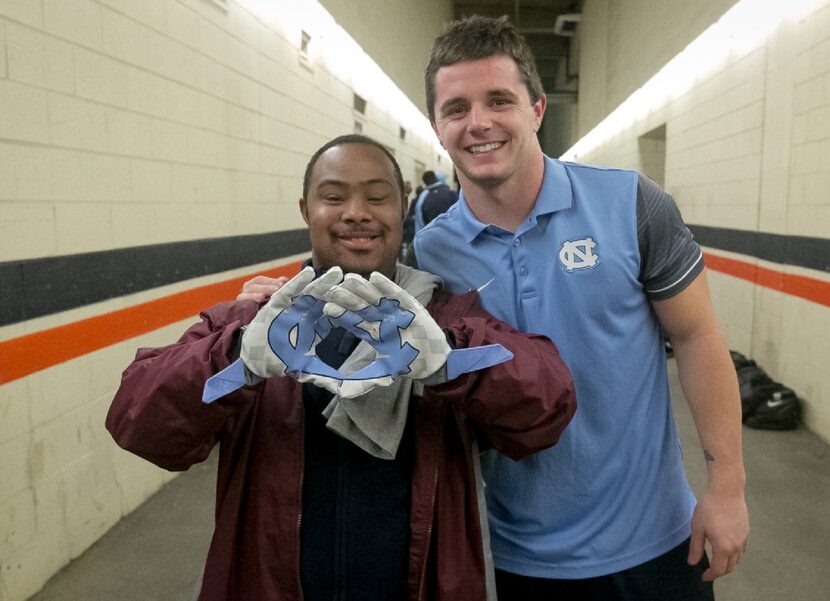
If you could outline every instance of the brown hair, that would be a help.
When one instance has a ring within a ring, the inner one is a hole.
[[[435,87],[436,74],[440,68],[461,62],[478,60],[497,55],[504,55],[513,59],[526,86],[532,103],[536,103],[544,94],[542,83],[537,71],[534,56],[525,39],[519,34],[506,16],[491,18],[479,16],[471,16],[448,24],[442,34],[436,38],[431,51],[425,74],[425,80],[427,107],[430,119],[435,121],[434,106],[436,96]]]

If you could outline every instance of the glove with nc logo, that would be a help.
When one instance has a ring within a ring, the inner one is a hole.
[[[343,379],[335,391],[340,397],[349,398],[362,394],[376,386],[388,386],[398,377],[421,380],[434,376],[446,363],[451,350],[444,332],[418,300],[379,272],[373,272],[368,281],[359,275],[351,273],[346,275],[343,281],[324,295],[327,301],[323,309],[333,324],[346,328],[371,345],[378,355],[371,364]]]
[[[240,359],[206,381],[202,401],[209,403],[247,384],[254,384],[265,378],[288,375],[302,382],[310,382],[344,398],[359,396],[377,386],[388,386],[399,377],[422,380],[434,384],[453,379],[463,373],[485,368],[510,359],[513,355],[499,344],[452,350],[443,331],[417,299],[380,273],[374,272],[368,281],[357,274],[348,274],[344,280],[340,267],[333,267],[316,280],[313,268],[307,267],[278,290],[242,334]],[[366,364],[349,375],[328,365],[316,356],[315,345],[330,333],[332,325],[344,327],[369,344],[376,355]]]

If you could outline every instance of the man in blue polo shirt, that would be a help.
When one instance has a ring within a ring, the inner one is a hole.
[[[493,315],[524,330],[546,334],[553,339],[572,372],[580,407],[558,446],[516,463],[491,450],[483,460],[498,588],[503,599],[650,600],[711,600],[713,579],[732,571],[745,548],[749,529],[744,493],[745,477],[741,447],[741,412],[734,370],[711,305],[701,251],[681,219],[673,200],[654,183],[634,172],[563,163],[544,156],[536,136],[547,103],[529,48],[506,19],[474,17],[453,23],[435,42],[426,72],[428,109],[433,127],[455,164],[462,190],[458,203],[415,236],[415,251],[420,267],[441,276],[454,293],[479,288],[483,304]],[[708,487],[696,503],[686,480],[680,446],[671,411],[663,335],[671,337],[681,381],[699,433],[708,469]]]

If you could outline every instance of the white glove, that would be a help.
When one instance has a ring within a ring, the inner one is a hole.
[[[268,303],[261,308],[242,336],[240,356],[246,368],[255,375],[265,378],[284,375],[288,373],[301,381],[314,381],[321,377],[329,389],[336,386],[338,379],[329,377],[337,373],[315,356],[314,347],[319,340],[327,335],[330,325],[327,319],[321,319],[324,293],[342,280],[342,270],[338,267],[332,268],[316,280],[313,268],[307,267],[273,294]],[[305,377],[304,371],[320,372],[324,375]]]
[[[512,353],[499,344],[463,349],[451,349],[443,331],[420,303],[411,295],[378,272],[373,272],[368,281],[356,274],[348,274],[344,281],[341,268],[335,266],[315,281],[313,268],[307,267],[278,290],[242,334],[240,359],[207,380],[203,392],[203,402],[209,403],[247,384],[254,384],[261,378],[289,375],[301,382],[310,382],[344,398],[352,398],[363,394],[377,386],[390,386],[397,377],[421,380],[428,385],[452,380],[460,374],[487,368],[512,358]],[[344,327],[371,345],[377,355],[376,359],[353,373],[345,374],[331,367],[316,356],[315,345],[329,334],[332,325]]]
[[[371,344],[378,352],[378,357],[373,363],[353,374],[338,387],[337,394],[347,398],[359,395],[376,386],[388,386],[398,377],[422,380],[432,375],[444,366],[451,350],[443,330],[415,298],[380,273],[374,271],[368,281],[357,274],[348,273],[342,283],[333,287],[326,295],[327,302],[323,308],[324,313],[330,317],[333,324],[346,327]]]

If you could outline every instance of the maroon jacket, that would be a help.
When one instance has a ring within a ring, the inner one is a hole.
[[[252,320],[259,307],[252,301],[222,303],[203,313],[201,322],[189,328],[176,344],[157,349],[139,349],[133,363],[126,370],[105,422],[118,445],[168,470],[184,470],[206,458],[215,444],[220,443],[214,534],[206,562],[200,601],[270,601],[302,599],[299,572],[299,551],[304,450],[302,385],[290,377],[271,378],[206,405],[200,401],[204,381],[235,359],[239,329]],[[409,590],[410,600],[439,601],[484,601],[484,563],[471,450],[471,424],[482,442],[517,460],[555,444],[576,409],[572,378],[548,338],[519,332],[488,314],[479,304],[476,292],[456,296],[438,293],[427,307],[440,326],[452,333],[457,348],[500,343],[515,354],[513,360],[427,389],[423,398],[415,397],[415,462],[412,479]]]

